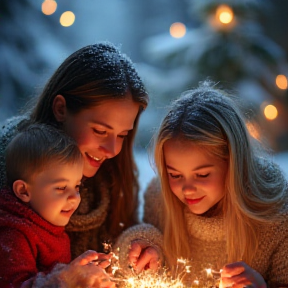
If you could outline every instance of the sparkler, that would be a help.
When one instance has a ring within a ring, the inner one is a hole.
[[[112,253],[111,265],[110,266],[111,280],[117,283],[119,287],[128,288],[221,288],[220,282],[221,276],[221,271],[216,271],[210,268],[205,269],[199,277],[193,280],[191,274],[193,271],[192,261],[183,258],[177,259],[177,263],[175,268],[175,272],[171,274],[171,270],[166,267],[161,267],[156,273],[149,270],[145,270],[137,275],[132,266],[129,266],[129,275],[124,271],[125,269],[121,268],[119,264],[119,259],[115,253],[111,252],[112,248],[110,244],[103,244],[106,251]]]
[[[157,272],[152,272],[148,270],[145,270],[139,274],[136,274],[133,268],[130,266],[131,273],[128,277],[123,273],[121,267],[119,267],[117,258],[114,259],[116,260],[111,266],[112,272],[112,276],[111,280],[117,282],[119,287],[132,288],[218,288],[220,279],[220,272],[216,272],[211,269],[205,269],[205,273],[200,277],[196,279],[192,280],[189,274],[191,273],[192,267],[187,259],[178,259],[175,271],[174,277],[168,268],[164,267],[160,268]]]

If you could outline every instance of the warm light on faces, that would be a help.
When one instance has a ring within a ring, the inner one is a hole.
[[[139,110],[139,103],[135,103],[131,98],[120,100],[110,100],[91,108],[83,110],[76,114],[77,115],[67,113],[64,123],[64,130],[75,139],[84,158],[84,164],[83,175],[87,177],[91,177],[95,175],[103,162],[107,159],[115,157],[121,151],[123,143],[128,134],[134,127],[134,122]]]
[[[197,214],[202,214],[206,212],[223,198],[225,189],[225,180],[228,167],[227,162],[221,160],[217,157],[210,154],[204,149],[202,149],[188,141],[183,141],[171,139],[165,142],[164,147],[164,155],[169,182],[170,187],[172,191],[178,198],[182,202],[189,208],[192,213]]]
[[[47,221],[57,226],[64,226],[68,224],[70,218],[79,205],[80,201],[80,197],[79,190],[82,177],[83,165],[83,161],[79,161],[78,163],[70,164],[53,163],[53,165],[50,165],[43,171],[34,175],[27,185],[27,190],[31,198],[29,202],[33,210],[34,210]]]

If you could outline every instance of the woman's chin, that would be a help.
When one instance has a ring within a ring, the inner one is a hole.
[[[83,177],[88,178],[90,178],[96,175],[96,174],[99,169],[99,166],[98,168],[90,169],[84,169],[83,173]]]

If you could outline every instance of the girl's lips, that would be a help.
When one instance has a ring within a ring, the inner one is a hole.
[[[101,166],[101,162],[99,161],[97,161],[91,157],[90,157],[88,153],[85,153],[86,157],[87,158],[90,165],[96,168],[99,168]]]
[[[185,202],[186,201],[188,205],[191,205],[199,203],[205,196],[202,196],[204,197],[193,199],[191,199],[185,198]]]

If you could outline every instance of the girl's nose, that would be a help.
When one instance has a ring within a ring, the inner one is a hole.
[[[187,195],[193,193],[197,191],[197,189],[194,183],[192,182],[194,181],[191,181],[187,182],[183,185],[182,190],[182,192],[185,194],[183,195]]]

